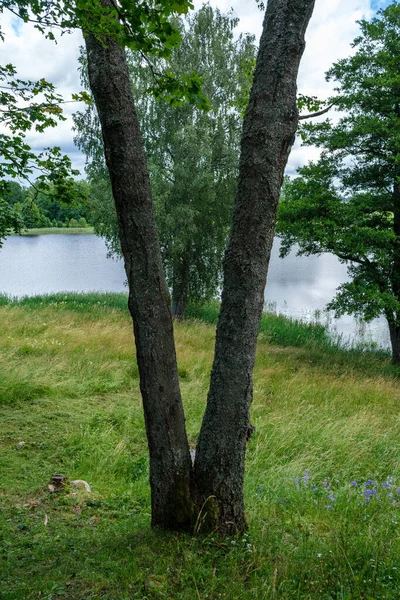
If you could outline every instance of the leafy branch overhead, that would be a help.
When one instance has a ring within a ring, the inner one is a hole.
[[[54,86],[44,79],[36,81],[18,79],[15,68],[10,64],[0,66],[0,122],[4,127],[5,133],[0,133],[0,180],[15,178],[30,181],[31,178],[35,180],[35,186],[43,189],[48,189],[50,184],[60,199],[69,199],[75,188],[74,176],[80,173],[73,169],[69,157],[62,154],[60,148],[47,149],[39,153],[35,152],[26,141],[26,134],[31,131],[41,132],[50,127],[54,127],[61,121],[65,120],[62,109],[63,99],[56,91]],[[88,100],[88,94],[84,93],[75,95],[74,100]]]
[[[56,41],[55,31],[60,30],[62,35],[79,28],[85,35],[94,34],[98,40],[114,39],[125,47],[142,54],[145,60],[155,57],[165,59],[169,57],[172,50],[181,44],[181,34],[174,20],[194,7],[189,0],[154,0],[137,2],[130,0],[105,0],[101,3],[96,0],[78,0],[71,2],[35,0],[22,0],[18,1],[4,0],[0,9],[0,13],[7,9],[26,22],[30,22],[49,39]],[[179,77],[173,76],[170,72],[154,72],[154,84],[150,90],[156,96],[174,104],[186,101],[194,104],[201,110],[207,110],[210,104],[201,90],[201,81],[196,73]]]

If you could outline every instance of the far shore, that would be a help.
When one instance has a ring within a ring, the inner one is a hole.
[[[19,235],[27,236],[32,236],[54,234],[75,234],[79,235],[84,234],[94,234],[94,228],[90,226],[88,227],[77,228],[75,227],[66,227],[40,228],[24,229]]]

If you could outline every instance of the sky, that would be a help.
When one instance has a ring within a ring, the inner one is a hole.
[[[299,72],[298,85],[300,93],[326,98],[332,92],[333,84],[325,82],[324,74],[334,62],[349,55],[351,51],[350,44],[360,31],[356,21],[360,19],[370,19],[377,9],[387,6],[391,0],[316,0],[314,12],[306,36],[306,47]],[[65,100],[71,100],[71,94],[81,89],[78,71],[79,48],[83,41],[79,31],[59,37],[57,44],[48,40],[30,24],[23,24],[6,10],[1,16],[2,29],[5,36],[5,42],[0,44],[0,64],[11,63],[17,68],[19,78],[35,80],[43,77],[54,84]],[[72,159],[74,167],[80,170],[83,177],[85,160],[73,142],[72,113],[80,109],[78,104],[66,104],[65,111],[68,120],[42,134],[29,133],[26,140],[35,150],[40,151],[45,147],[57,145]],[[240,19],[238,31],[254,33],[258,41],[261,33],[263,14],[258,8],[255,0],[210,0],[210,4],[224,12],[232,8],[236,16]],[[287,172],[294,173],[297,167],[318,156],[318,150],[311,148],[302,148],[297,141],[289,158]],[[199,8],[202,4],[201,0],[194,0],[195,7]]]

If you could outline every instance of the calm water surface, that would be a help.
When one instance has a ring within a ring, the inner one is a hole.
[[[107,250],[103,240],[95,235],[77,235],[52,234],[37,236],[12,236],[6,240],[0,252],[0,292],[14,296],[20,296],[69,291],[85,292],[92,291],[108,291],[113,292],[126,291],[124,269],[121,261],[107,258]],[[283,260],[278,257],[279,243],[276,239],[272,253],[265,296],[267,303],[273,305],[276,311],[290,316],[299,317],[309,321],[315,318],[315,311],[321,311],[332,298],[339,284],[347,280],[346,268],[334,256],[324,255],[317,257],[297,257],[293,253]],[[351,317],[346,317],[336,321],[322,315],[321,320],[329,319],[330,327],[348,339],[359,339],[374,340],[380,345],[388,346],[389,338],[385,321],[380,319],[366,327],[361,326]]]

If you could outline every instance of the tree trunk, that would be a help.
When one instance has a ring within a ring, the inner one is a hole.
[[[133,320],[141,389],[150,457],[150,478],[152,498],[152,524],[173,529],[186,529],[190,527],[192,512],[189,490],[191,464],[178,379],[169,294],[163,271],[148,174],[139,125],[134,105],[124,50],[110,38],[103,44],[89,34],[85,39],[87,51],[90,84],[101,123],[106,161],[109,170],[118,219],[120,240],[129,287],[129,307]],[[110,0],[101,0],[102,6],[110,6]]]
[[[217,328],[216,346],[207,405],[198,443],[195,464],[196,499],[200,508],[199,527],[209,531],[218,529],[223,533],[234,533],[246,528],[243,494],[245,448],[249,422],[249,409],[253,392],[252,378],[258,329],[264,301],[264,290],[274,231],[277,208],[285,165],[294,140],[298,121],[298,112],[296,102],[296,83],[299,63],[305,47],[304,36],[314,5],[314,0],[269,0],[266,13],[249,104],[244,118],[239,177],[232,230],[224,260],[224,283],[220,313]]]
[[[185,318],[185,315],[189,292],[190,274],[190,265],[189,252],[185,251],[183,255],[176,260],[174,265],[173,272],[172,297],[172,314],[176,319],[181,320]]]
[[[390,336],[392,352],[392,360],[393,364],[400,364],[400,326],[391,321],[388,321]]]
[[[392,197],[394,220],[393,227],[395,235],[394,244],[393,273],[392,278],[392,285],[393,293],[398,302],[400,303],[400,168],[397,166],[395,171],[396,177],[393,187]],[[391,320],[388,321],[389,327],[392,350],[392,361],[395,365],[400,363],[400,324],[399,315],[397,312],[395,321]],[[399,118],[400,118],[398,107],[396,107],[396,111]]]

